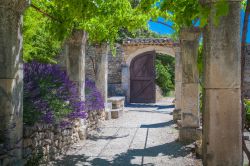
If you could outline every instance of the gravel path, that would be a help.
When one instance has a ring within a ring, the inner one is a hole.
[[[61,157],[52,164],[55,165],[67,165],[71,166],[75,165],[98,166],[143,166],[201,166],[201,161],[194,158],[191,152],[189,145],[184,145],[176,141],[178,137],[178,132],[175,128],[175,124],[173,122],[171,113],[174,107],[171,103],[172,99],[167,99],[163,102],[149,105],[132,104],[128,106],[120,119],[106,121],[103,123],[99,131],[90,135],[87,141],[74,145],[67,155]]]

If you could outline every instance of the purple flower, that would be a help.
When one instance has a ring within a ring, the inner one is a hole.
[[[85,83],[85,106],[87,111],[96,110],[103,110],[104,108],[104,101],[101,94],[97,89],[94,82],[90,81],[91,80],[86,80]]]
[[[24,99],[25,105],[32,105],[32,108],[41,113],[40,121],[47,123],[57,123],[59,119],[60,126],[65,126],[66,122],[62,119],[68,118],[72,119],[81,118],[86,118],[87,114],[85,111],[85,104],[83,100],[82,102],[78,93],[78,88],[76,84],[70,80],[65,71],[61,69],[59,65],[44,64],[36,62],[32,62],[24,64]],[[61,125],[61,122],[63,122],[64,125]],[[24,115],[25,113],[25,107],[24,109]],[[64,110],[64,112],[61,111]]]

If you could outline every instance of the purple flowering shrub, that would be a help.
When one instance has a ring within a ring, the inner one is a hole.
[[[86,111],[99,110],[103,110],[104,108],[104,101],[101,95],[101,94],[96,87],[94,82],[89,80],[86,80],[85,83],[85,107]]]
[[[78,118],[86,118],[87,114],[85,111],[85,104],[80,98],[78,94],[78,90],[77,85],[70,81],[65,71],[61,70],[58,65],[44,64],[34,62],[24,64],[24,123],[29,124],[33,124],[40,121],[51,124],[58,124],[63,127],[71,124],[70,120]]]

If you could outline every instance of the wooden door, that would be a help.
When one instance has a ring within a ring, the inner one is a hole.
[[[130,102],[133,103],[155,103],[156,98],[155,95],[156,95],[155,88],[155,53],[156,52],[152,51],[151,52],[147,52],[137,56],[132,60],[130,67]]]

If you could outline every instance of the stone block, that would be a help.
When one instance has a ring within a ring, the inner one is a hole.
[[[182,105],[181,109],[182,115],[182,127],[194,127],[198,128],[199,126],[199,99],[198,88],[198,84],[194,83],[196,84],[183,84],[182,87]]]
[[[198,158],[202,158],[202,140],[197,140],[195,143],[195,149],[196,157]]]
[[[180,32],[180,39],[187,41],[193,41],[198,40],[198,39],[200,35],[200,31],[196,28],[182,28]]]
[[[78,133],[80,140],[85,140],[87,137],[87,126],[81,126],[79,129]]]
[[[194,142],[194,141],[202,139],[202,135],[200,134],[202,134],[199,129],[195,128],[191,128],[181,127],[179,131],[179,141],[186,143]]]
[[[176,82],[180,82],[182,79],[182,67],[181,56],[179,52],[177,54],[176,52],[175,59],[175,80]]]
[[[173,112],[173,119],[176,124],[177,120],[181,120],[181,110],[179,109],[175,109]]]
[[[111,117],[112,119],[116,119],[119,118],[121,113],[120,114],[120,109],[115,109],[117,110],[111,110]]]
[[[224,163],[220,165],[240,165],[235,163],[241,163],[242,149],[242,127],[241,106],[240,97],[241,93],[240,89],[206,89],[205,96],[205,110],[203,114],[204,118],[204,137],[203,141],[205,149],[206,155],[207,161],[210,165],[216,165],[216,163]]]
[[[111,111],[105,111],[105,120],[110,120],[111,118]]]
[[[181,101],[182,102],[181,98],[182,100],[182,92],[181,94],[182,90],[182,82],[177,82],[176,80],[175,85],[175,109],[178,110],[176,109],[181,109],[181,103],[182,105]]]

